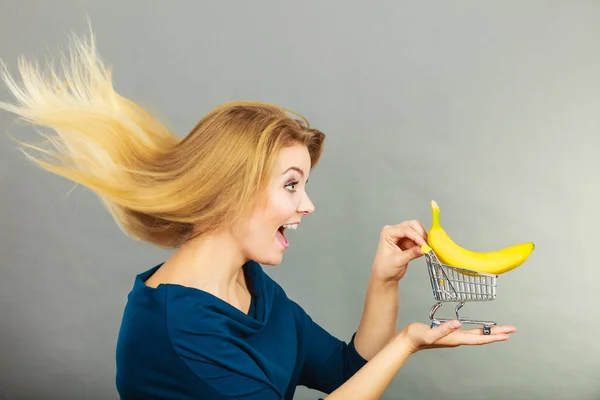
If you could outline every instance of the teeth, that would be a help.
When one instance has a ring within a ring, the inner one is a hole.
[[[297,229],[298,225],[299,224],[287,224],[282,226],[287,229],[293,229],[293,230]]]

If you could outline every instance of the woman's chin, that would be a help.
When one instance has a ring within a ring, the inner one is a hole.
[[[279,252],[279,254],[275,254],[263,255],[259,257],[256,258],[255,261],[262,265],[275,266],[279,265],[282,261],[283,257],[283,252]]]

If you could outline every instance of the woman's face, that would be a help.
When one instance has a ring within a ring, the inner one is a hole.
[[[306,192],[306,185],[311,166],[310,156],[306,147],[302,145],[295,145],[283,149],[277,157],[273,174],[267,189],[265,204],[256,210],[251,216],[242,236],[238,236],[244,256],[261,264],[272,265],[277,265],[282,261],[283,252],[290,246],[284,233],[290,227],[300,223],[303,216],[310,214],[314,211],[314,207]]]

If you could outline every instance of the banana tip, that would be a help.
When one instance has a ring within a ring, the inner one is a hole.
[[[425,254],[429,253],[429,252],[433,250],[426,244],[423,244],[421,247],[422,252]]]
[[[431,200],[431,206],[432,210],[437,211],[439,211],[439,207],[438,203],[434,200]]]

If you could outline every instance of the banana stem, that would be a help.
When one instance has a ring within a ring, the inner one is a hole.
[[[439,217],[440,209],[436,201],[432,199],[431,203],[432,215],[432,228],[435,227],[439,227],[440,225],[440,219]]]

